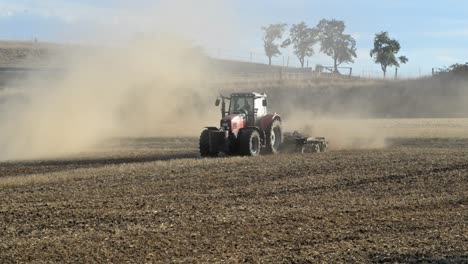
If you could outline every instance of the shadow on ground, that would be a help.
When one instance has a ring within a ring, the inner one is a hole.
[[[55,172],[84,168],[94,168],[103,166],[124,164],[160,161],[165,161],[179,159],[195,158],[199,157],[198,153],[192,151],[185,153],[154,154],[130,156],[110,157],[101,157],[91,158],[93,157],[78,158],[74,159],[70,158],[47,160],[16,161],[4,162],[0,163],[0,177],[18,176],[22,175],[37,174]]]

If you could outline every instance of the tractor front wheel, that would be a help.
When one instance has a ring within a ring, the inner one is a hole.
[[[257,156],[260,154],[261,144],[260,136],[259,132],[254,129],[247,129],[242,131],[241,130],[240,141],[240,154],[243,156]]]
[[[199,144],[200,155],[203,157],[217,157],[219,153],[215,152],[217,153],[210,152],[209,132],[209,131],[210,130],[205,130],[201,133],[200,137]]]

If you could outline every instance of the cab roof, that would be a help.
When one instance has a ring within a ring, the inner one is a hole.
[[[231,97],[248,97],[261,98],[265,98],[268,96],[264,93],[262,94],[255,92],[245,92],[243,93],[233,93],[232,92]]]

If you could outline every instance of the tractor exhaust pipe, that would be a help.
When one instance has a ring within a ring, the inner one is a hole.
[[[216,99],[215,106],[219,106],[220,102],[221,104],[221,108],[222,118],[223,118],[227,115],[226,108],[226,104],[225,100],[230,98],[227,98],[221,95],[220,97]],[[220,99],[221,97],[221,101]]]
[[[223,119],[226,115],[226,105],[224,97],[222,99],[221,111],[222,113],[222,117]]]

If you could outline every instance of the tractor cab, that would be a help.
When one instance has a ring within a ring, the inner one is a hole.
[[[242,115],[245,117],[248,126],[254,126],[260,118],[264,117],[267,113],[267,103],[266,94],[252,93],[235,93],[228,97],[221,97],[223,104],[221,109],[223,119],[225,116]],[[227,110],[225,100],[229,100],[229,107]],[[217,99],[216,106],[218,106],[220,102],[220,99]]]
[[[221,96],[217,99],[215,105],[219,107],[220,103],[222,116],[220,123],[220,127],[206,127],[200,137],[200,152],[201,156],[216,156],[221,152],[231,155],[248,155],[255,156],[260,154],[260,150],[263,149],[263,153],[278,153],[280,145],[282,141],[282,131],[281,118],[277,113],[267,113],[267,94],[253,93],[233,93],[229,97]]]

